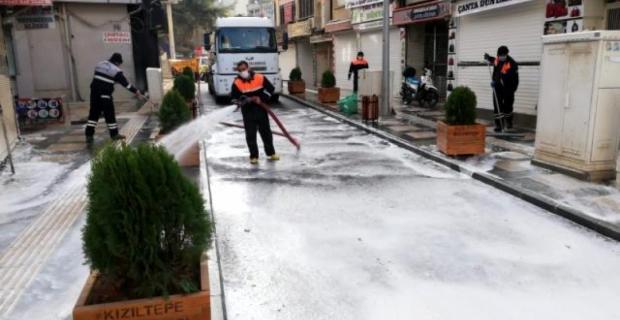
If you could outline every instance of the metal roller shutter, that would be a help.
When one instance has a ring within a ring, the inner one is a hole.
[[[334,51],[334,59],[336,83],[339,88],[349,91],[352,91],[352,81],[348,80],[348,73],[350,61],[355,55],[357,51],[356,34],[352,32],[335,33],[333,37]]]
[[[370,32],[361,33],[361,47],[369,64],[369,71],[377,71],[382,70],[382,58],[383,38],[381,29]],[[400,31],[397,27],[390,30],[390,62],[389,60],[390,67],[393,77],[391,86],[391,90],[394,97],[399,95],[401,76],[401,50]]]
[[[515,102],[515,112],[526,114],[536,114],[536,106],[538,99],[540,62],[542,51],[542,44],[541,37],[543,33],[545,6],[544,1],[532,1],[500,8],[477,14],[473,14],[461,17],[458,23],[457,44],[457,85],[467,85],[478,95],[478,108],[492,109],[492,94],[490,88],[490,79],[488,67],[474,64],[480,63],[485,52],[494,56],[499,45],[507,45],[510,49],[510,53],[516,61],[523,64],[520,68],[520,83]]]
[[[296,65],[296,48],[294,43],[290,43],[287,51],[282,52],[279,56],[280,67],[281,77],[286,80],[289,80],[289,76],[290,72]]]

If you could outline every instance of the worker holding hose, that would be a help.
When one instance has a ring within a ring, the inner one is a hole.
[[[257,131],[259,132],[264,145],[265,152],[269,160],[274,161],[280,160],[275,151],[268,113],[261,105],[270,100],[274,92],[275,88],[266,77],[251,70],[246,61],[241,61],[237,63],[238,75],[234,81],[232,87],[231,95],[233,100],[241,109],[245,130],[246,140],[250,153],[250,164],[258,164],[259,152],[257,142]]]

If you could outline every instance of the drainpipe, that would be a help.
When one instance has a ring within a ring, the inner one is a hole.
[[[67,13],[66,3],[61,3],[62,14],[64,21],[64,31],[65,43],[68,53],[68,65],[70,82],[72,99],[74,102],[78,100],[76,86],[75,73],[73,61],[72,45],[71,36],[69,17]]]
[[[175,42],[173,26],[172,5],[172,0],[166,1],[167,20],[169,44],[170,56],[171,59],[176,59],[176,53]]]

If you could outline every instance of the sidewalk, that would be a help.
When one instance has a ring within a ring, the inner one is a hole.
[[[37,131],[23,134],[23,140],[15,150],[16,175],[11,175],[8,169],[0,172],[0,184],[3,190],[0,195],[0,279],[4,285],[0,289],[0,319],[68,319],[74,303],[88,274],[87,268],[84,264],[80,238],[87,193],[86,187],[92,153],[109,140],[107,129],[104,121],[100,120],[96,132],[94,148],[88,149],[85,141],[83,125],[53,126]],[[121,133],[127,136],[127,143],[136,143],[148,137],[143,129],[149,117],[142,111],[119,114],[117,118]]]
[[[306,93],[304,97],[285,95],[293,100],[329,114],[353,125],[380,136],[400,146],[426,157],[439,162],[455,170],[469,175],[473,178],[495,187],[614,239],[620,240],[620,190],[615,183],[601,184],[582,181],[560,173],[532,165],[535,133],[527,130],[519,130],[524,136],[518,139],[506,140],[487,136],[487,151],[484,155],[466,158],[453,158],[441,154],[436,148],[435,122],[443,116],[441,111],[402,106],[395,107],[396,115],[383,120],[378,124],[364,124],[359,115],[345,115],[339,112],[337,105],[324,105],[319,103],[315,94]],[[492,124],[487,121],[481,120],[487,127],[487,133],[492,134]]]

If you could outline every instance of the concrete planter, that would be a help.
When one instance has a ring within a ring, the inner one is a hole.
[[[318,91],[318,98],[321,103],[336,103],[340,98],[340,88],[335,87],[333,88],[319,88]]]
[[[208,320],[211,318],[208,267],[206,258],[201,262],[200,269],[200,281],[201,291],[192,294],[182,295],[172,295],[167,298],[161,297],[125,301],[101,304],[87,305],[88,299],[98,278],[98,272],[92,272],[83,288],[76,305],[73,310],[73,320],[102,320],[106,319],[113,320],[117,319],[138,320],[170,320],[174,319],[195,320]]]
[[[289,81],[288,84],[288,90],[290,94],[304,94],[305,92],[305,82],[302,80],[298,80],[300,81]]]
[[[468,125],[449,125],[442,121],[437,121],[437,145],[439,150],[443,153],[450,156],[465,155],[473,155],[485,153],[485,144],[486,130],[485,126],[480,124]]]

